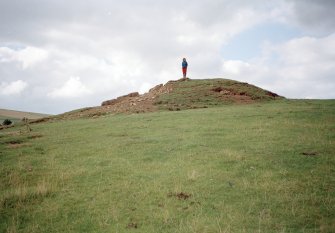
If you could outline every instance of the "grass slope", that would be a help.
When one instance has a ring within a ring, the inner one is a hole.
[[[161,110],[179,110],[199,108],[206,108],[234,104],[242,104],[258,102],[264,102],[273,100],[284,99],[276,94],[250,84],[227,79],[219,79],[196,79],[183,81],[183,79],[172,83],[172,91],[163,94],[159,96],[155,103]]]
[[[335,155],[335,101],[294,101],[290,100],[248,105],[234,105],[216,108],[190,110],[177,112],[160,112],[143,114],[108,116],[95,119],[81,119],[33,125],[33,133],[16,134],[17,129],[8,129],[0,133],[0,232],[185,232],[332,232],[335,228]]]

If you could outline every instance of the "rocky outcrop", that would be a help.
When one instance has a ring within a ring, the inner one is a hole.
[[[139,95],[139,93],[137,92],[133,92],[126,95],[122,96],[121,96],[115,99],[109,100],[102,102],[101,106],[114,105],[127,99],[134,98],[134,97],[138,97]]]
[[[149,90],[150,93],[153,93],[159,91],[163,86],[163,84],[158,84],[160,85],[157,85]]]

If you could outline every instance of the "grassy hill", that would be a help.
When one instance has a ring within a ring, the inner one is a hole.
[[[250,84],[227,79],[181,79],[174,81],[170,81],[165,84],[160,84],[154,87],[148,92],[142,95],[135,92],[110,100],[104,101],[101,106],[80,109],[68,112],[46,120],[67,119],[75,119],[122,113],[140,113],[162,111],[176,111],[189,109],[206,108],[236,104],[245,104],[266,102],[285,99],[276,94]]]
[[[97,118],[86,118],[37,124],[32,125],[33,132],[19,132],[20,128],[6,129],[0,133],[0,232],[210,232],[332,232],[335,228],[335,143],[335,101],[280,100],[255,102],[247,105],[222,105],[215,107],[177,111],[168,111],[138,114],[103,115]],[[192,103],[188,101],[163,95],[156,100],[168,105],[172,102],[180,107]],[[186,82],[179,85],[190,85]]]

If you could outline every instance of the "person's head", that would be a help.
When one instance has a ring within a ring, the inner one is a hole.
[[[183,61],[186,61],[186,58],[183,58]]]

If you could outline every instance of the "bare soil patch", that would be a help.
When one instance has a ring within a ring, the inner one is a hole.
[[[7,144],[7,147],[11,149],[21,148],[22,147],[30,145],[29,143],[11,143]]]
[[[309,151],[305,152],[300,153],[303,155],[312,157],[320,155],[316,152],[312,151],[308,152]]]
[[[192,195],[184,192],[179,192],[181,193],[170,193],[169,192],[168,197],[175,197],[180,200],[185,200],[189,199]]]
[[[29,136],[28,135],[28,139],[35,139],[43,137],[43,135],[41,134],[33,134]]]
[[[138,224],[134,222],[132,222],[128,224],[127,227],[127,228],[131,229],[132,228],[137,229],[138,228]]]

